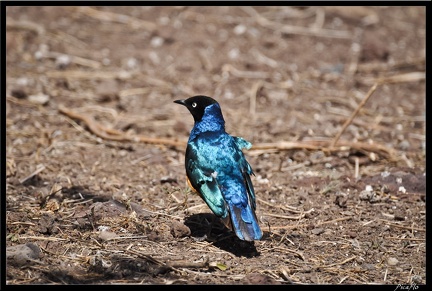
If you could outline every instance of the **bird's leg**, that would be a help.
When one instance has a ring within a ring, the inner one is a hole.
[[[211,237],[211,233],[213,229],[216,219],[216,216],[214,215],[212,215],[211,222],[207,221],[208,225],[206,234],[204,236],[210,241],[214,241],[213,237],[212,239]]]
[[[234,236],[236,235],[231,231],[233,230],[231,224],[229,217],[224,219],[219,219],[218,220],[216,216],[213,216],[212,220],[210,223],[210,227],[208,232],[207,232],[209,239],[207,240],[214,242],[218,242]],[[215,228],[219,228],[223,230],[222,233],[218,234],[213,239],[210,235],[212,231]],[[219,222],[223,223],[218,226]],[[228,231],[226,230],[232,230],[230,231],[226,232]]]
[[[195,241],[200,242],[201,242],[207,239],[207,234],[202,235],[204,236],[196,237],[192,237]]]
[[[212,230],[214,225],[216,216],[212,215],[212,217],[211,221],[209,221],[206,219],[204,219],[207,224],[207,230],[205,234],[201,236],[198,237],[194,237],[194,240],[200,242],[205,240],[208,239],[212,241],[215,241],[212,239],[210,239]]]
[[[219,240],[215,237],[212,237],[211,233],[218,221],[217,217],[213,215],[210,221],[205,220],[207,223],[207,230],[205,234],[203,236],[193,238],[197,241],[202,241],[207,240],[211,242],[215,242]],[[219,234],[218,236],[220,236]]]

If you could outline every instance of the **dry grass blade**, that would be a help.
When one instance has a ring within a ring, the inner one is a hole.
[[[411,82],[424,81],[426,77],[426,72],[410,72],[410,73],[394,75],[394,76],[383,77],[376,79],[376,82],[381,83],[398,83]]]
[[[123,80],[133,78],[133,73],[125,71],[111,71],[113,72],[105,71],[98,71],[94,72],[90,71],[70,70],[68,71],[50,71],[46,72],[46,75],[51,78],[55,78],[78,79],[119,79]]]
[[[378,220],[384,222],[388,225],[392,227],[394,227],[410,230],[414,231],[418,231],[425,232],[426,230],[424,229],[411,227],[409,226],[405,226],[397,224],[392,223],[386,220],[380,219]]]
[[[259,89],[263,86],[263,82],[261,80],[257,82],[252,86],[250,94],[250,103],[249,112],[254,119],[256,116],[256,100]]]
[[[223,72],[227,72],[231,74],[236,77],[243,78],[252,78],[265,79],[269,77],[270,75],[270,73],[258,71],[243,71],[239,70],[232,65],[230,64],[225,64],[224,66],[223,64],[222,70]]]
[[[113,13],[111,12],[101,11],[88,7],[83,6],[78,8],[78,11],[86,15],[102,21],[115,22],[129,25],[133,28],[140,29],[145,29],[151,31],[155,30],[157,28],[156,24],[129,16],[124,14]]]
[[[363,99],[358,106],[354,111],[350,117],[344,124],[342,127],[342,128],[336,136],[330,145],[333,147],[335,146],[339,139],[342,134],[352,121],[358,113],[360,110],[366,103],[375,91],[378,85],[377,83],[372,86],[372,87]]]
[[[204,261],[200,262],[192,262],[184,260],[176,260],[170,261],[172,260],[163,261],[159,259],[157,259],[150,255],[146,254],[130,249],[128,249],[127,252],[136,255],[141,258],[145,259],[150,262],[155,264],[169,269],[175,271],[179,271],[178,268],[195,268],[200,269],[205,268],[209,268],[209,260],[207,257]]]
[[[298,220],[304,217],[304,214],[303,214],[296,216],[289,216],[277,214],[268,213],[264,213],[261,215],[268,216],[279,218],[289,219],[294,220]]]
[[[275,30],[280,31],[284,33],[290,34],[294,34],[312,36],[322,37],[337,38],[349,39],[352,37],[352,33],[348,31],[342,31],[312,27],[311,28],[298,26],[286,25],[279,23],[271,21],[259,14],[256,10],[251,7],[242,7],[245,12],[254,17],[257,23],[264,27]]]
[[[66,54],[57,52],[47,52],[42,56],[40,57],[47,58],[58,59],[62,58],[66,58],[72,63],[74,63],[83,66],[89,67],[94,69],[98,69],[102,66],[100,62],[89,59],[84,58],[73,55]]]
[[[358,256],[354,256],[349,258],[348,258],[340,262],[331,264],[330,265],[320,266],[320,268],[327,268],[336,266],[340,266],[345,264],[355,259]]]
[[[417,241],[426,241],[426,239],[422,238],[407,238],[391,237],[385,237],[385,239],[398,240],[402,240]]]
[[[43,35],[45,32],[45,28],[41,25],[38,24],[34,22],[23,20],[17,21],[10,18],[6,18],[6,29],[7,29],[28,30],[34,32],[39,35]]]
[[[424,57],[421,57],[416,59],[408,61],[401,61],[389,64],[390,63],[369,63],[359,64],[357,68],[357,72],[365,73],[382,72],[388,72],[397,70],[420,69],[424,69],[425,65],[426,65],[426,61]]]
[[[19,181],[21,184],[25,182],[41,172],[45,169],[45,165],[38,165],[36,170],[26,177],[22,179]]]
[[[293,250],[286,248],[278,247],[274,247],[274,249],[282,252],[288,253],[292,253],[296,255],[301,259],[304,261],[305,261],[305,257],[304,257],[303,253],[295,250]]]
[[[52,241],[67,241],[68,239],[59,238],[55,237],[46,237],[30,236],[20,236],[20,239],[28,239],[35,240]]]
[[[333,220],[322,222],[317,223],[312,226],[316,227],[322,225],[329,224],[342,221],[349,220],[353,218],[351,217],[342,217]],[[282,226],[272,227],[272,229],[295,229],[304,227],[308,227],[311,225],[309,224],[299,224],[295,225],[287,226]]]

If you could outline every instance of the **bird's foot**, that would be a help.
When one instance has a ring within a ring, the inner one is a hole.
[[[202,235],[204,236],[194,237],[192,235],[192,239],[196,241],[197,242],[201,242],[207,239],[208,238],[207,234]]]

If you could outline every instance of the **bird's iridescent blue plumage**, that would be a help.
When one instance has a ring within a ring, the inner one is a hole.
[[[254,189],[250,177],[253,173],[252,169],[243,154],[242,149],[251,147],[250,143],[240,137],[234,137],[225,132],[225,122],[219,105],[214,99],[204,96],[195,96],[185,100],[179,100],[175,102],[186,106],[193,115],[195,123],[191,131],[187,146],[185,160],[186,174],[191,185],[199,194],[216,216],[220,217],[227,226],[233,229],[240,239],[249,241],[262,239],[262,232],[258,224],[255,212],[256,206]]]

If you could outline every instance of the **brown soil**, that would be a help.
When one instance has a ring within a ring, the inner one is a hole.
[[[6,159],[6,284],[417,284],[426,284],[425,129],[425,7],[31,7],[6,7]],[[184,145],[194,121],[188,111],[172,101],[198,94],[210,95],[220,102],[226,121],[227,132],[251,141],[255,146],[245,153],[255,172],[253,179],[257,197],[257,213],[264,232],[263,240],[252,243],[240,241],[217,221],[211,226],[213,216],[202,200],[190,192],[185,182]],[[368,93],[376,82],[377,87],[367,101]]]

